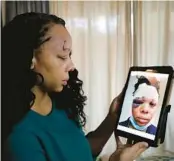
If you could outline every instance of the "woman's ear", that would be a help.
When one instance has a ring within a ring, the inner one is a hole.
[[[34,57],[33,56],[32,61],[30,68],[32,71],[34,69],[36,62],[36,58]]]

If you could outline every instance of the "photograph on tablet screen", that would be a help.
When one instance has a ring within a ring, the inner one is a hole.
[[[117,128],[119,130],[127,132],[136,135],[152,140],[154,140],[157,129],[159,119],[162,106],[162,102],[164,97],[165,92],[168,78],[168,74],[154,73],[145,72],[139,71],[132,71],[130,77],[127,90],[126,91],[123,103],[122,110]]]

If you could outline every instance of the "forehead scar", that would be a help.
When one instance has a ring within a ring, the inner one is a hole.
[[[69,50],[70,52],[70,45],[69,47],[67,41],[64,41],[63,48],[63,50]]]

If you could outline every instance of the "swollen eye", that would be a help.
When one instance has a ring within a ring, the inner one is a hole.
[[[139,107],[142,103],[143,105],[143,101],[135,99],[133,101],[132,107],[135,108]]]
[[[132,107],[135,108],[139,107],[139,104],[133,104]]]
[[[133,100],[133,104],[139,104],[137,105],[143,104],[143,101],[139,100],[135,100],[137,99]]]

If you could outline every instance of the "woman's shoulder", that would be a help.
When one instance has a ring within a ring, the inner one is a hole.
[[[20,148],[25,147],[27,145],[34,144],[38,142],[37,138],[38,136],[37,131],[39,130],[36,130],[37,128],[35,124],[31,122],[33,121],[27,118],[25,118],[21,120],[18,124],[13,127],[12,131],[8,137],[7,140],[6,144],[9,145],[10,145],[11,148],[14,149],[17,147]]]
[[[22,130],[23,129],[18,130],[20,129],[12,131],[10,135],[8,136],[7,143],[11,145],[15,144],[19,146],[21,143],[23,147],[24,146],[25,146],[26,143],[30,143],[37,140],[37,136],[35,132],[31,130],[24,129]]]
[[[12,145],[16,145],[14,146],[15,148],[17,144],[19,147],[21,143],[21,147],[24,146],[25,146],[25,144],[36,142],[38,140],[36,139],[39,135],[40,130],[41,132],[41,128],[40,128],[38,123],[31,119],[29,115],[26,115],[23,119],[14,126],[9,136],[8,135],[7,144]]]
[[[29,133],[33,131],[34,131],[39,128],[38,125],[38,123],[34,120],[33,119],[30,115],[30,112],[28,112],[23,119],[19,120],[21,121],[19,122],[15,125],[14,126],[12,131],[12,135],[13,133],[18,134],[18,133],[20,134],[22,132]]]
[[[4,148],[4,156],[6,159],[7,157],[9,161],[21,161],[26,160],[24,161],[32,160],[32,156],[35,157],[36,157],[39,155],[43,156],[42,155],[44,152],[42,148],[38,138],[36,134],[33,131],[25,129],[21,130],[17,129],[19,130],[14,130],[9,136],[5,143]],[[37,154],[37,156],[33,156],[36,154]]]

